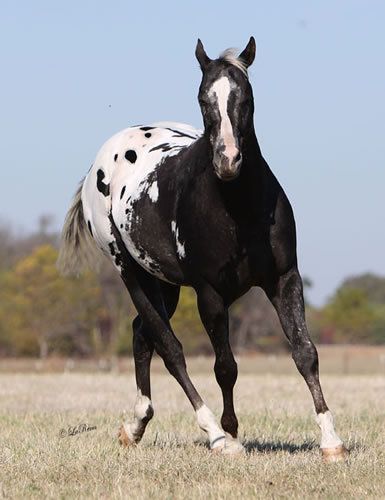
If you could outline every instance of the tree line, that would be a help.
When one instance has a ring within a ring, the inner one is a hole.
[[[132,337],[131,324],[136,313],[128,294],[117,273],[106,258],[99,274],[89,272],[78,278],[63,277],[57,272],[56,264],[60,235],[50,230],[51,218],[41,217],[38,230],[26,236],[15,235],[8,225],[0,224],[0,356],[38,356],[43,358],[49,355],[78,356],[98,356],[129,355],[132,351]],[[385,278],[371,274],[365,274],[347,278],[338,288],[324,307],[316,308],[307,303],[308,323],[313,339],[321,343],[354,343],[385,344]],[[230,314],[231,339],[235,352],[255,350],[269,352],[289,349],[275,311],[261,289],[254,288],[231,307]],[[210,343],[198,316],[195,293],[192,289],[182,288],[180,301],[172,322],[176,334],[183,344],[186,354],[208,354],[212,352]],[[308,279],[304,279],[305,291],[312,285]]]

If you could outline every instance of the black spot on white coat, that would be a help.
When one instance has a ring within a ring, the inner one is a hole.
[[[195,137],[184,132],[176,130],[171,128],[166,128],[169,130],[174,133],[173,137],[186,137],[191,139],[195,139]]]
[[[105,178],[105,174],[102,169],[98,169],[97,174],[97,187],[98,191],[102,193],[105,196],[109,196],[110,192],[110,185],[103,182],[104,176]]]
[[[152,148],[149,152],[152,152],[160,149],[162,152],[166,152],[172,149],[174,147],[167,143],[163,143],[157,146]]]
[[[137,159],[137,155],[135,151],[133,150],[127,150],[125,154],[125,158],[131,163],[135,163]]]

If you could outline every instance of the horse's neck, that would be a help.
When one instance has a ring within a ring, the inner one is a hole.
[[[259,157],[261,156],[261,152],[258,141],[254,129],[253,129],[251,133],[245,138],[243,149],[246,149],[246,152],[251,151],[254,155]]]
[[[234,214],[237,214],[240,219],[246,221],[258,220],[262,217],[265,210],[264,206],[266,201],[268,177],[268,168],[261,154],[257,139],[254,133],[245,139],[242,150],[243,161],[240,172],[239,177],[229,182],[223,182],[217,183],[218,188],[221,192],[222,198],[228,211]]]
[[[263,168],[264,163],[258,141],[254,129],[249,135],[245,137],[244,142],[242,148],[242,153],[244,160],[243,164],[241,168],[249,174],[251,175],[255,175],[256,170]]]
[[[242,154],[243,160],[239,176],[239,182],[235,182],[234,186],[244,191],[244,194],[256,195],[261,188],[261,180],[265,173],[265,168],[266,164],[262,156],[258,141],[254,131],[252,131],[249,135],[245,137],[242,147]]]

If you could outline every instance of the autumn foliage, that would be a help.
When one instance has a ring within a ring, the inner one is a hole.
[[[45,357],[52,354],[71,356],[106,356],[132,354],[132,321],[136,314],[128,294],[115,270],[106,258],[99,275],[91,273],[85,274],[78,278],[61,277],[56,267],[57,253],[57,235],[43,230],[24,239],[12,238],[9,232],[0,227],[0,355],[15,356],[36,356]],[[323,308],[307,307],[308,321],[313,338],[319,342],[330,343],[363,343],[378,344],[385,343],[385,278],[367,274],[347,279]],[[273,352],[289,348],[276,314],[263,292],[256,287],[234,304],[230,311],[231,340],[236,353],[254,350]],[[172,320],[172,325],[187,354],[210,354],[212,349],[197,312],[195,292],[189,288],[182,288],[178,308]],[[310,286],[309,280],[305,280],[305,285]]]

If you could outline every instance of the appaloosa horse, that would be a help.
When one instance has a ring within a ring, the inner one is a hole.
[[[253,123],[253,95],[247,72],[255,57],[255,42],[253,37],[238,58],[232,50],[227,50],[218,59],[210,60],[199,39],[195,53],[204,76],[198,93],[204,124],[203,132],[179,123],[165,122],[127,128],[106,141],[76,195],[65,222],[59,264],[64,271],[78,273],[85,265],[92,266],[99,248],[111,258],[126,285],[138,313],[133,323],[133,342],[137,387],[137,396],[133,422],[124,424],[120,430],[119,440],[127,446],[139,442],[153,413],[150,386],[150,364],[154,349],[162,358],[167,368],[183,388],[195,411],[199,427],[207,432],[211,449],[225,453],[235,453],[244,449],[237,439],[238,422],[234,411],[233,388],[237,378],[237,367],[229,342],[228,307],[253,286],[261,287],[274,305],[291,346],[293,359],[310,389],[322,434],[321,447],[326,460],[342,460],[347,452],[334,429],[332,416],[325,402],[319,381],[317,351],[309,336],[305,322],[302,283],[297,267],[295,223],[291,206],[283,190],[261,154]],[[222,392],[224,408],[220,426],[192,383],[187,372],[182,346],[173,333],[169,321],[175,311],[181,285],[193,287],[196,292],[199,313],[215,352],[215,375]]]

